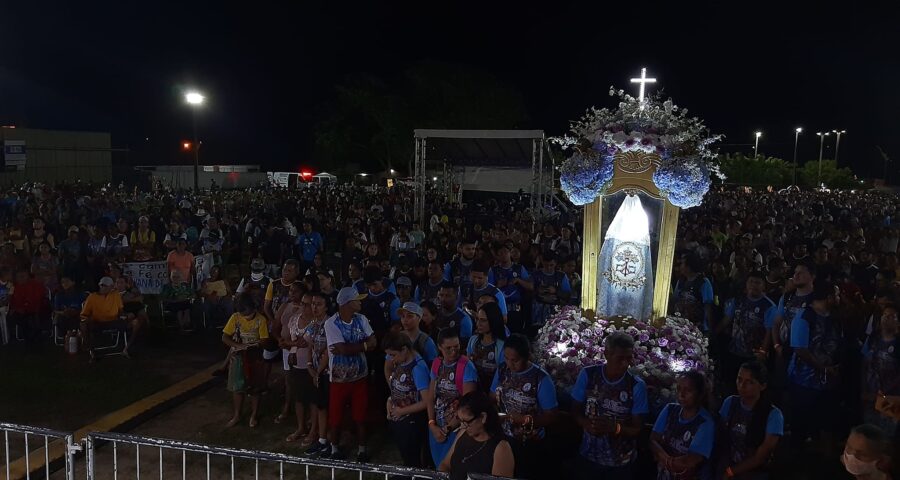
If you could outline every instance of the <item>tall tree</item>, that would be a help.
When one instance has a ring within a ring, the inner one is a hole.
[[[520,127],[528,118],[522,97],[515,88],[506,85],[494,76],[470,67],[428,61],[384,79],[370,74],[351,75],[336,87],[334,98],[326,105],[325,114],[316,127],[314,160],[334,171],[340,171],[340,166],[354,161],[366,167],[386,170],[390,168],[404,169],[412,160],[414,143],[411,135],[416,128],[500,129]]]

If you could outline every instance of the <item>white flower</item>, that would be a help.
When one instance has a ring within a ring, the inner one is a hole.
[[[628,140],[629,136],[624,131],[619,131],[612,135],[611,139],[611,143],[613,143],[618,146],[624,144]]]

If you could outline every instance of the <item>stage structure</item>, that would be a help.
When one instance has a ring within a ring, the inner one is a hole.
[[[462,167],[474,167],[521,168],[531,165],[531,183],[521,187],[531,195],[531,212],[536,213],[553,200],[555,173],[554,163],[543,130],[451,130],[415,129],[414,133],[415,143],[415,155],[414,176],[416,187],[414,217],[425,224],[425,193],[428,185],[437,183],[449,198],[452,194],[455,170]],[[429,172],[441,171],[440,175],[429,176]]]

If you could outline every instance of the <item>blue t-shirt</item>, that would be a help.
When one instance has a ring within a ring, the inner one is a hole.
[[[322,250],[323,241],[321,235],[317,232],[303,233],[297,236],[296,243],[300,250],[301,256],[305,262],[312,262],[316,254],[317,253]]]
[[[583,405],[583,415],[591,420],[603,417],[622,419],[632,416],[641,416],[649,413],[646,385],[642,379],[627,372],[623,377],[612,383],[605,376],[603,365],[595,365],[581,369],[571,393],[573,400]],[[584,431],[579,452],[585,459],[602,466],[615,467],[626,465],[634,461],[637,456],[637,444],[636,439],[610,435],[596,436]]]
[[[604,382],[609,385],[618,385],[624,381],[624,377],[615,382],[608,381],[603,374],[602,365],[597,365],[581,369],[571,393],[572,399],[581,403],[585,403],[588,397],[587,393],[588,379],[589,373],[598,368]],[[641,378],[635,376],[632,388],[633,402],[629,413],[632,415],[645,415],[649,413],[648,399],[647,395],[646,384]],[[622,416],[624,414],[619,411],[618,415]]]
[[[67,308],[77,309],[80,310],[87,297],[86,293],[75,290],[74,292],[68,293],[64,291],[59,291],[54,298],[53,307],[55,311],[61,311]]]
[[[777,407],[773,406],[768,417],[766,427],[766,435],[784,436],[784,420],[783,413]],[[733,401],[741,402],[739,398],[736,394],[726,398],[722,404],[718,415],[723,419],[727,419],[731,411]],[[746,407],[741,403],[738,406],[745,411],[750,412],[753,410]]]
[[[467,341],[472,336],[473,332],[473,323],[472,319],[469,314],[459,308],[456,310],[461,313],[461,317],[458,325],[455,325],[455,327],[459,328],[459,335],[460,339]]]
[[[325,329],[327,344],[329,348],[330,374],[332,383],[342,383],[353,382],[368,377],[368,367],[365,355],[361,352],[354,355],[339,355],[331,353],[330,347],[339,343],[360,344],[374,334],[374,333],[365,316],[355,313],[350,323],[346,323],[337,314],[325,321]]]
[[[806,309],[799,311],[791,323],[791,347],[795,349],[807,349],[818,361],[826,366],[834,366],[838,361],[839,349],[841,339],[837,324],[832,316],[822,316],[815,313],[810,307]],[[788,367],[788,372],[791,383],[816,390],[825,390],[827,385],[827,374],[817,372],[814,367],[799,359],[797,352],[794,352]]]
[[[516,278],[527,281],[531,278],[527,269],[520,265],[514,264],[508,269],[498,266],[492,267],[488,273],[488,283],[495,285],[501,280],[507,281],[503,287],[499,287],[505,298],[507,305],[511,306],[519,305],[522,299],[522,288],[516,285],[512,284],[512,280]]]
[[[548,373],[542,376],[537,387],[537,403],[541,411],[551,410],[558,407],[558,402],[556,394],[555,386]],[[541,369],[532,363],[524,372],[512,373],[513,376],[523,376],[528,374],[533,369]],[[491,393],[495,393],[499,385],[499,378],[496,372],[490,389]]]
[[[471,361],[467,361],[464,371],[463,383],[477,383],[477,371],[475,367]],[[430,371],[430,380],[436,380],[437,378],[433,371]],[[452,377],[450,380],[455,381]]]
[[[505,362],[497,368],[489,391],[496,395],[501,408],[505,413],[514,414],[533,415],[557,408],[558,404],[555,387],[549,375],[539,367],[532,363],[524,370],[520,372],[511,372]],[[513,424],[507,418],[501,423],[507,436],[519,438],[527,437],[530,432],[526,432],[523,426]],[[544,428],[539,428],[536,432],[541,439],[545,434]]]
[[[766,334],[773,326],[777,309],[774,303],[764,295],[756,300],[746,297],[730,300],[727,304],[723,315],[732,319],[731,330],[731,339],[729,343],[729,351],[733,354],[744,357],[749,357],[753,355],[755,350],[763,348]]]
[[[725,429],[725,439],[720,439],[727,447],[727,454],[731,464],[739,464],[755,454],[758,445],[750,446],[747,436],[749,427],[753,419],[753,409],[745,407],[737,395],[726,398],[721,407],[719,414]],[[781,411],[776,406],[771,406],[768,414],[765,431],[765,435],[783,436],[784,419]]]
[[[429,370],[425,362],[422,357],[416,354],[413,359],[406,363],[401,365],[397,365],[392,374],[389,383],[391,400],[396,407],[406,407],[418,403],[421,399],[421,392],[430,388],[430,379]],[[386,354],[386,360],[389,361],[393,358]]]
[[[702,407],[694,418],[686,420],[681,418],[681,407],[677,404],[669,404],[658,416],[653,428],[653,432],[659,433],[670,440],[662,442],[664,447],[670,455],[683,455],[689,453],[699,454],[708,460],[712,454],[715,432],[715,422],[709,412]],[[674,435],[666,430],[671,425],[676,425],[675,429],[679,431]],[[679,416],[669,421],[670,410],[672,415]],[[686,430],[685,434],[680,433],[681,428]],[[693,428],[686,428],[693,423]]]
[[[423,357],[429,368],[433,361],[438,355],[438,351],[435,343],[433,339],[425,333],[420,331],[417,339],[413,341],[413,346],[417,353]]]

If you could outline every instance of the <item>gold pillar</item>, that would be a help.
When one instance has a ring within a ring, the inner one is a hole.
[[[603,196],[599,196],[592,202],[584,206],[584,228],[583,232],[581,306],[586,318],[592,318],[598,303],[597,294],[598,260],[601,247],[602,205]]]
[[[664,200],[663,212],[659,238],[658,258],[656,262],[653,307],[653,315],[654,319],[665,317],[668,310],[672,275],[677,228],[680,209],[671,204],[668,200]]]

